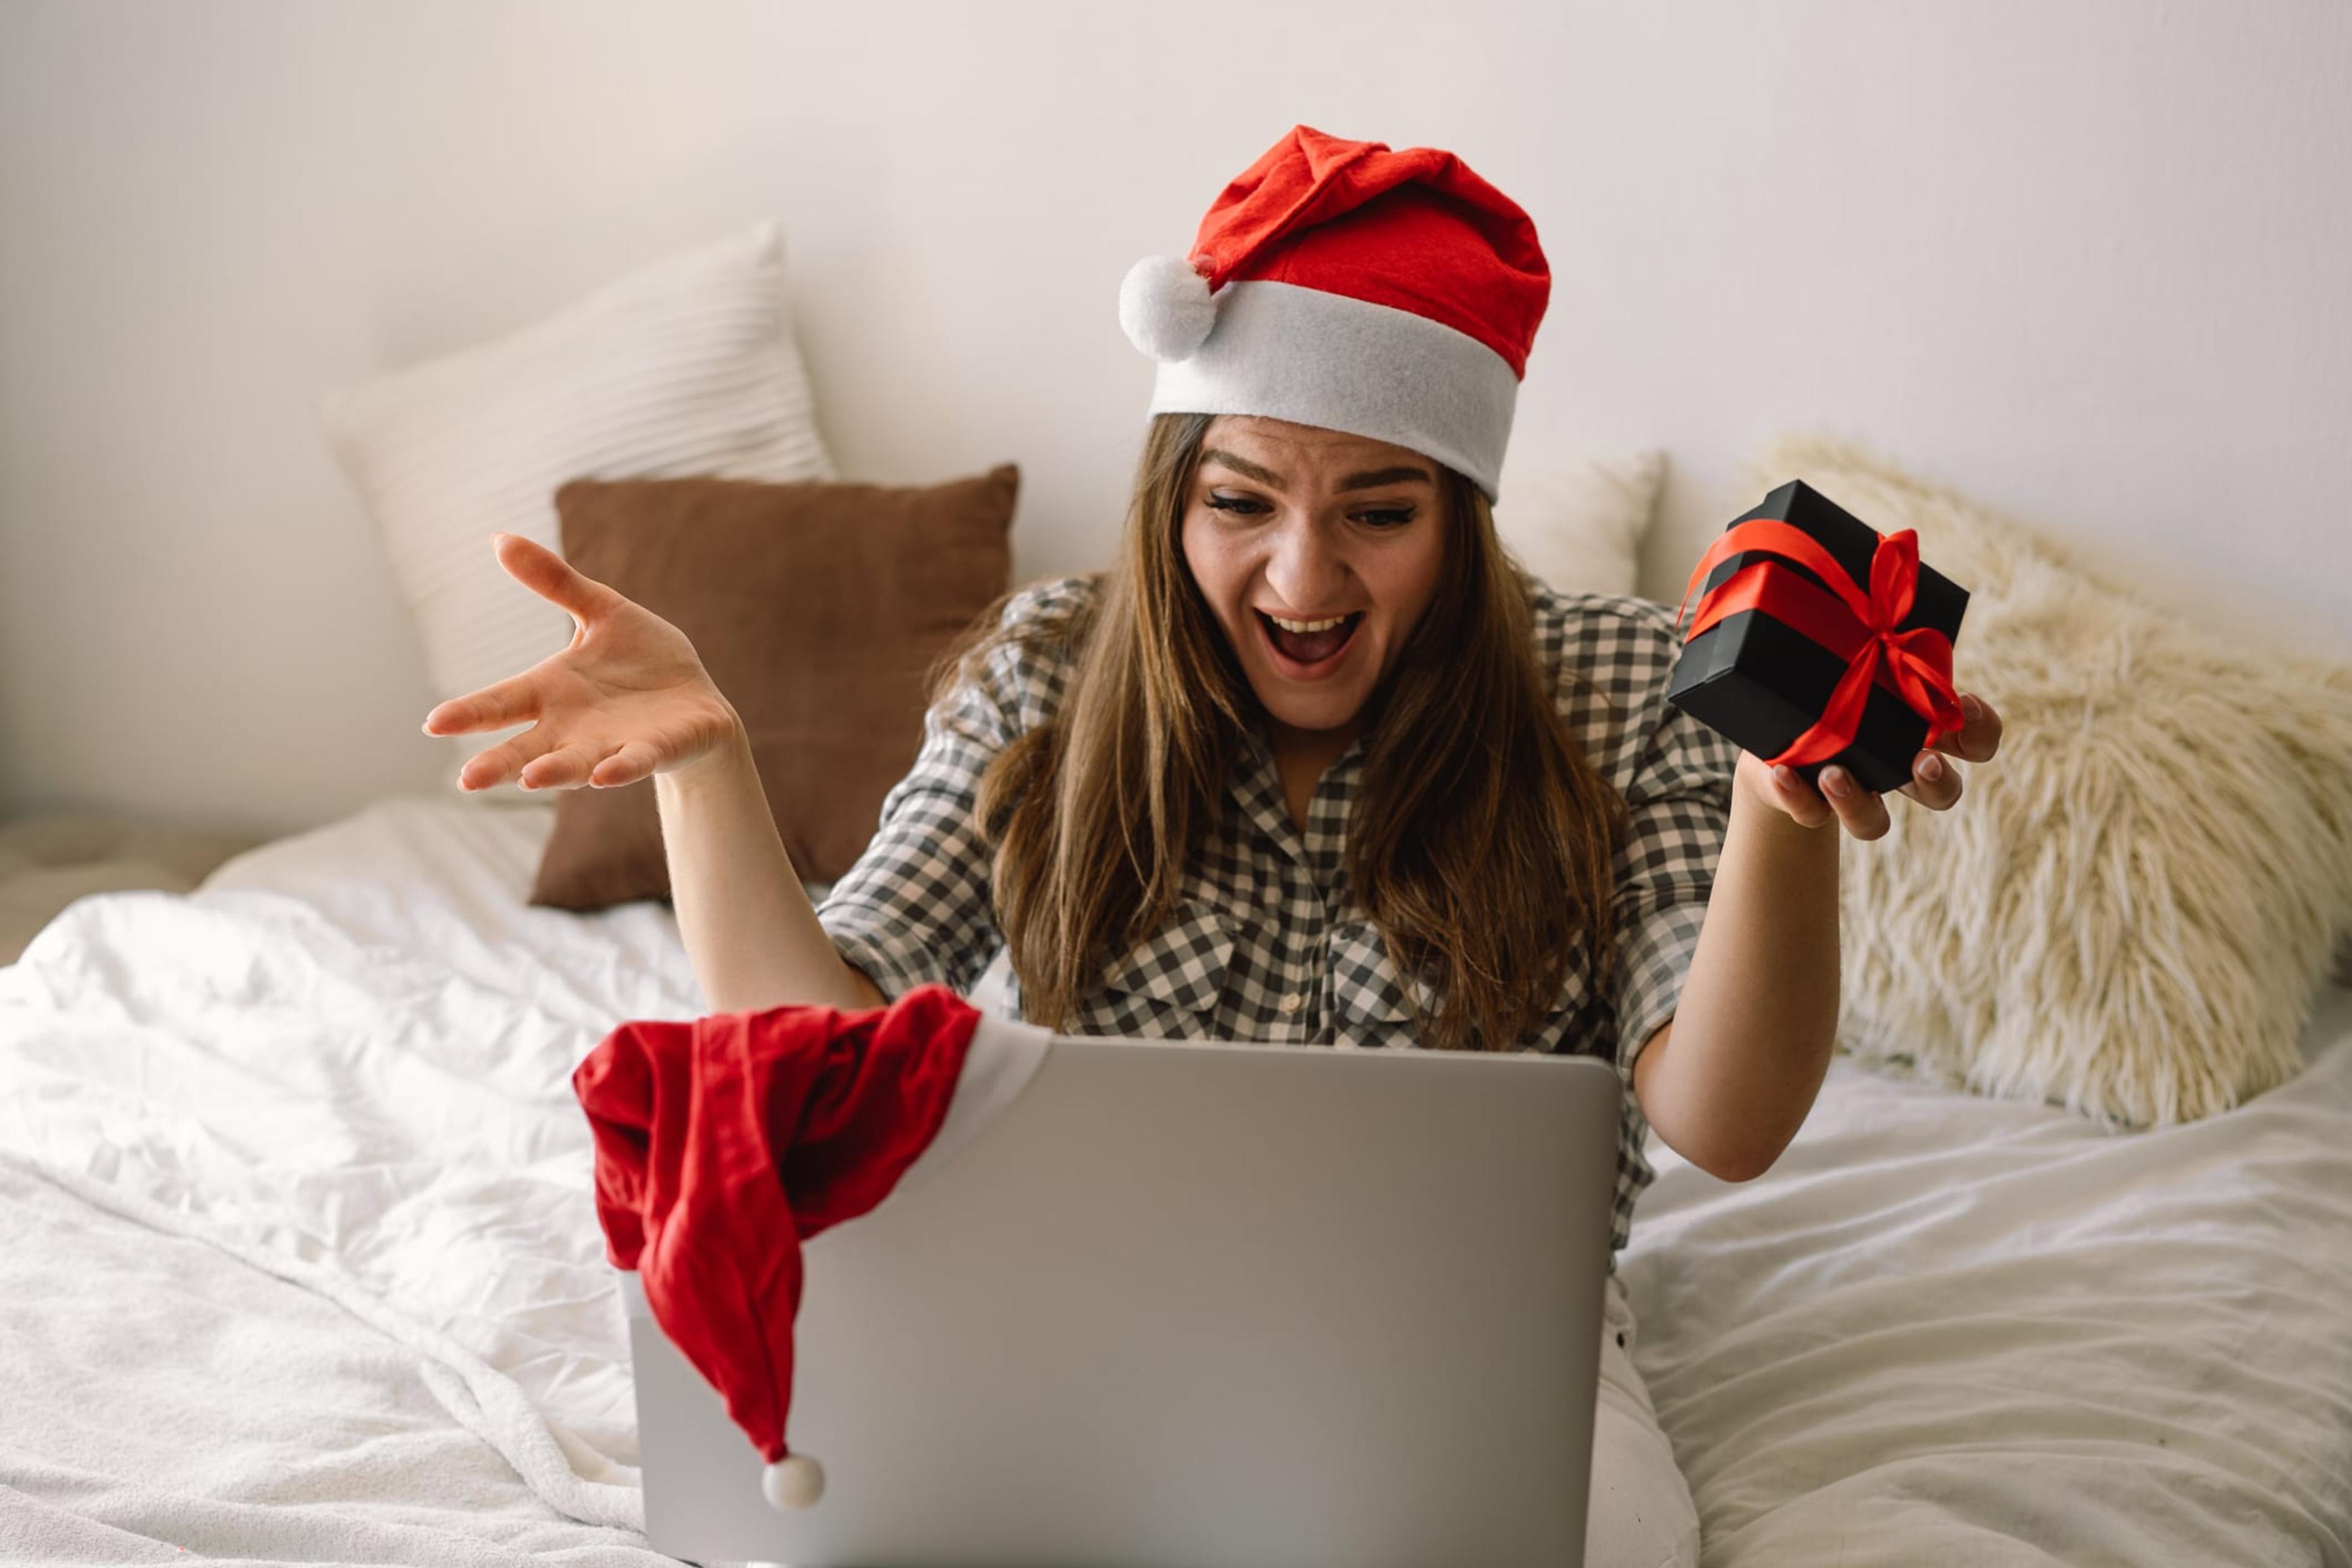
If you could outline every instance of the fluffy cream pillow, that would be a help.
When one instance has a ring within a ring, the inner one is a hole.
[[[2336,940],[2352,926],[2352,668],[2263,657],[2230,647],[2086,570],[2060,546],[1853,445],[1800,434],[1774,442],[1751,466],[1749,493],[1800,477],[1883,531],[1916,528],[1923,558],[1972,592],[1955,659],[1958,685],[1993,700],[2006,724],[2000,756],[1967,773],[1964,799],[1945,814],[1895,803],[1891,833],[1874,844],[1845,840],[1841,868],[1843,952],[1842,1045],[1858,1056],[1915,1067],[1992,1096],[2051,1100],[2100,1119],[2135,1126],[2189,1120],[2231,1107],[2299,1070],[2298,1037]]]
[[[1496,531],[1507,549],[1534,576],[1558,591],[1625,595],[1636,593],[1638,547],[1652,520],[1664,473],[1664,458],[1661,450],[1641,450],[1619,457],[1547,461],[1533,456],[1507,463],[1497,487],[1501,499],[1493,509]]]
[[[457,696],[521,670],[566,644],[570,619],[510,581],[493,561],[492,533],[517,532],[561,551],[553,491],[572,479],[666,478],[690,475],[774,481],[833,479],[791,321],[782,240],[777,225],[766,221],[730,239],[682,254],[626,278],[545,320],[496,341],[327,395],[320,411],[329,444],[381,530],[395,579],[415,616],[437,697]],[[498,737],[472,734],[454,742],[452,770],[489,743]]]

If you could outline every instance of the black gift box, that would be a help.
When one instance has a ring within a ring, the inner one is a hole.
[[[1727,616],[1685,645],[1670,681],[1668,700],[1763,759],[1777,755],[1821,717],[1846,668],[1846,661],[1797,630],[1752,608]],[[1847,769],[1861,787],[1882,794],[1909,782],[1930,724],[1880,679],[1873,679],[1855,740],[1834,757],[1794,770],[1810,783],[1831,763]],[[1759,504],[1728,526],[1764,517],[1782,521],[1811,536],[1866,594],[1878,532],[1799,479],[1772,489]],[[1918,569],[1913,606],[1896,630],[1930,626],[1956,640],[1969,593],[1922,562]],[[1818,574],[1776,554],[1748,551],[1726,558],[1709,573],[1691,604],[1753,561],[1767,560],[1770,566],[1826,588]]]

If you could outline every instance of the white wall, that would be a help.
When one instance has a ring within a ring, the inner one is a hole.
[[[2352,10],[2326,0],[1623,4],[815,5],[0,0],[0,813],[82,804],[275,831],[329,819],[382,793],[431,787],[444,758],[416,730],[432,695],[375,539],[315,434],[320,392],[525,323],[620,272],[772,214],[787,226],[802,330],[827,434],[847,473],[890,481],[940,479],[1013,458],[1026,473],[1016,567],[1024,575],[1099,564],[1118,513],[1151,373],[1115,324],[1116,284],[1137,256],[1183,249],[1213,193],[1291,124],[1458,152],[1535,216],[1558,279],[1525,386],[1516,441],[1561,448],[1664,445],[1676,468],[1644,586],[1663,597],[1735,505],[1734,463],[1785,425],[1827,426],[2060,529],[2219,626],[2352,653],[2352,562],[2342,468],[2352,414]]]

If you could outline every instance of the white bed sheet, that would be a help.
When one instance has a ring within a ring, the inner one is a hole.
[[[2065,1563],[2325,1565],[2352,1563],[2352,994],[2326,987],[2313,1012],[2303,1076],[2231,1112],[2161,1131],[2114,1135],[2053,1107],[2002,1102],[1875,1075],[1839,1059],[1799,1138],[1762,1179],[1733,1187],[1661,1150],[1624,1266],[1641,1336],[1637,1357],[1700,1508],[1708,1568]]]
[[[1642,1324],[1636,1352],[1700,1505],[1710,1564],[2108,1562],[2347,1563],[2352,1417],[2352,997],[2312,1029],[2310,1072],[2239,1112],[2159,1134],[2111,1138],[2053,1110],[1987,1101],[1837,1066],[1807,1127],[1772,1173],[1739,1188],[1713,1182],[1664,1152],[1624,1267]],[[385,1410],[347,1398],[349,1463],[323,1489],[281,1494],[290,1520],[374,1517],[336,1499],[380,1480],[383,1509],[446,1506],[373,1449],[427,1392],[511,1492],[467,1560],[643,1561],[624,1318],[592,1212],[588,1133],[567,1084],[572,1066],[621,1016],[691,1016],[700,1003],[670,914],[650,904],[581,918],[523,903],[552,807],[415,796],[238,858],[192,897],[114,893],[75,904],[0,982],[0,1214],[63,1237],[62,1203],[86,1215],[92,1269],[123,1224],[162,1232],[331,1303],[384,1365]],[[125,1505],[89,1451],[0,1406],[0,1447],[20,1495],[0,1511],[0,1548],[38,1537],[56,1561],[94,1561],[74,1529],[113,1530]],[[123,1372],[81,1396],[161,1420],[163,1339],[131,1336]],[[180,1511],[252,1502],[235,1461],[260,1417],[226,1422],[216,1479],[179,1494]],[[332,1549],[237,1514],[258,1559],[333,1557]],[[357,1544],[352,1561],[443,1560]],[[197,1327],[187,1355],[226,1334]],[[68,1387],[28,1391],[63,1409]]]

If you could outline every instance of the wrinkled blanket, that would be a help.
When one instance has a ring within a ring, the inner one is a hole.
[[[194,895],[112,893],[72,905],[0,977],[0,1172],[14,1268],[42,1287],[0,1293],[9,1324],[0,1408],[0,1560],[134,1561],[131,1535],[214,1555],[356,1563],[662,1562],[643,1548],[625,1321],[592,1208],[588,1131],[567,1075],[616,1017],[693,1017],[700,1003],[669,913],[647,903],[585,918],[523,904],[549,812],[421,799],[393,802],[230,862]]]
[[[233,861],[194,896],[110,893],[72,906],[0,979],[0,1559],[59,1563],[215,1558],[352,1563],[645,1563],[625,1314],[593,1210],[589,1134],[568,1075],[617,1018],[692,1018],[700,1000],[668,911],[646,903],[585,918],[523,904],[552,809],[424,797],[393,801]],[[2352,1005],[2339,1005],[2311,1034],[2312,1069],[2239,1111],[2162,1133],[2111,1137],[2062,1112],[1879,1079],[1841,1061],[1790,1152],[1757,1183],[1727,1187],[1663,1152],[1623,1265],[1639,1321],[1636,1355],[1700,1506],[1708,1566],[2185,1562],[2352,1564]]]

